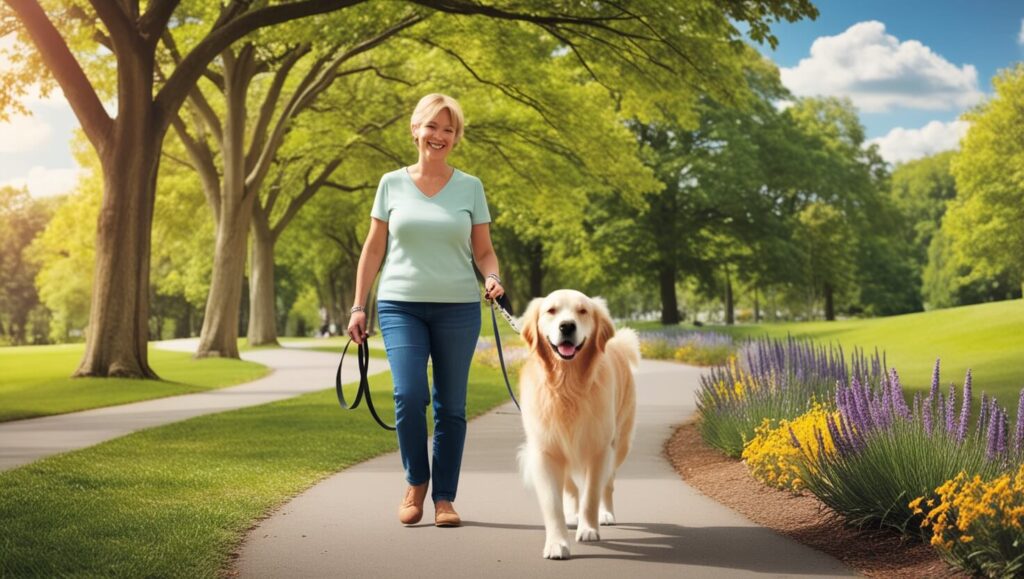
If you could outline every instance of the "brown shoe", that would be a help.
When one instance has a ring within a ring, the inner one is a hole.
[[[399,508],[399,517],[401,524],[410,525],[418,523],[422,519],[423,513],[423,505],[429,483],[422,483],[424,484],[413,486],[409,486],[404,499]]]
[[[435,503],[435,526],[440,527],[456,527],[461,526],[461,520],[458,514],[455,510],[451,502],[446,500],[442,500]]]

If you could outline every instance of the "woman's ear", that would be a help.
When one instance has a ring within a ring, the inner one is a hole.
[[[596,325],[595,338],[595,342],[597,347],[600,352],[604,352],[606,344],[615,334],[615,330],[613,322],[605,300],[599,297],[591,298],[594,308]]]
[[[531,350],[535,350],[537,346],[537,326],[542,298],[534,298],[528,305],[521,319],[521,336]]]

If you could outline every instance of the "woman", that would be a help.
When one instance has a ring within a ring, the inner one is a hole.
[[[504,294],[489,231],[490,217],[481,181],[448,165],[447,157],[463,136],[464,118],[458,102],[440,93],[423,96],[413,112],[410,125],[419,156],[417,164],[385,174],[380,181],[371,213],[371,226],[358,263],[355,298],[347,333],[358,345],[367,337],[365,299],[386,251],[387,256],[378,290],[378,316],[393,377],[397,432],[408,488],[399,509],[399,520],[407,526],[421,521],[427,488],[431,482],[436,526],[458,526],[462,523],[452,504],[455,500],[466,431],[465,409],[468,374],[481,324],[478,284],[473,263],[485,277],[485,296],[491,300]],[[428,463],[426,409],[432,394],[434,414],[433,467]],[[427,373],[428,356],[433,364],[433,390],[428,392]]]

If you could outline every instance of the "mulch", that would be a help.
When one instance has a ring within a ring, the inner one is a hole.
[[[920,541],[904,538],[893,532],[881,530],[860,530],[847,526],[838,515],[810,494],[799,495],[765,486],[750,475],[742,462],[725,456],[704,443],[694,422],[679,427],[665,445],[665,453],[683,480],[707,496],[745,516],[752,521],[836,558],[853,570],[868,577],[902,578],[939,577],[970,577],[948,566],[930,546]]]

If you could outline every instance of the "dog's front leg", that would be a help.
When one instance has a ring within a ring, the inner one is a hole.
[[[568,532],[564,518],[563,510],[562,487],[565,475],[565,467],[562,461],[540,451],[534,451],[529,454],[532,465],[534,487],[538,496],[544,522],[546,535],[543,557],[549,559],[568,559],[570,555]]]
[[[582,542],[596,541],[600,540],[598,528],[598,513],[601,496],[607,481],[610,472],[612,459],[611,453],[607,450],[591,458],[587,465],[585,473],[581,507],[581,516],[577,527],[576,540]]]

